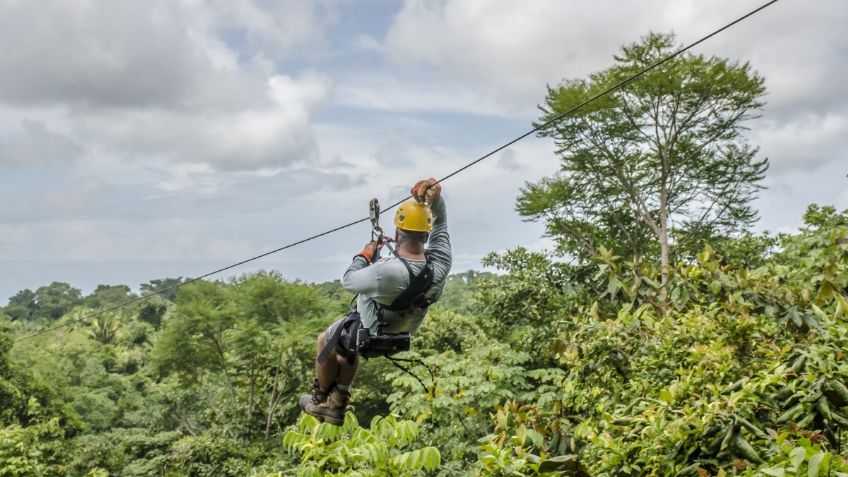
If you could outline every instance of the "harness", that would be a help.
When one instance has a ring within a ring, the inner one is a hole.
[[[426,295],[433,283],[434,273],[432,265],[428,259],[420,273],[414,273],[408,261],[399,255],[389,243],[389,239],[384,236],[379,224],[380,208],[376,198],[369,203],[370,218],[372,223],[372,237],[378,244],[382,243],[403,263],[409,275],[409,284],[405,290],[389,304],[385,305],[375,302],[378,318],[377,334],[372,335],[367,328],[362,326],[360,314],[355,308],[356,296],[352,301],[351,309],[345,316],[343,322],[336,326],[331,336],[326,337],[326,344],[317,357],[318,363],[323,363],[333,351],[341,351],[351,365],[358,355],[368,358],[383,356],[387,357],[403,351],[408,351],[410,347],[410,333],[387,333],[383,330],[390,325],[385,318],[385,310],[401,314],[415,308],[427,309],[434,301]],[[374,255],[373,261],[379,260],[379,246]]]

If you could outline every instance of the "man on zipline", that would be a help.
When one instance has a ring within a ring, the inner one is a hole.
[[[318,337],[318,351],[313,382],[313,394],[301,395],[299,405],[306,413],[336,425],[342,425],[350,396],[350,387],[360,364],[360,356],[370,357],[390,355],[409,346],[409,334],[416,331],[425,317],[428,307],[440,298],[452,261],[451,248],[447,229],[445,204],[440,194],[441,186],[434,178],[418,182],[412,189],[413,198],[402,203],[397,210],[394,218],[396,247],[394,254],[377,260],[373,260],[383,244],[372,241],[354,258],[344,275],[342,285],[345,290],[357,294],[356,307],[347,315],[336,321]]]

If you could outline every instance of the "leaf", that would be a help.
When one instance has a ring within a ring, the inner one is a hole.
[[[827,453],[818,453],[811,458],[808,464],[808,477],[818,477],[820,472],[820,468],[824,458],[826,457]]]
[[[432,471],[439,467],[441,463],[441,455],[438,449],[434,447],[427,447],[422,450],[424,457],[424,470]]]
[[[826,322],[828,319],[828,317],[816,304],[812,303],[811,306],[812,309],[814,314],[821,320]]]
[[[536,430],[532,429],[527,429],[526,434],[527,436],[536,448],[541,448],[544,441],[544,436]]]
[[[611,278],[608,284],[607,290],[610,296],[611,297],[615,297],[617,294],[620,288],[620,284],[619,280],[615,278]]]
[[[722,286],[721,282],[717,280],[713,280],[710,284],[709,287],[710,291],[714,294],[718,294],[721,290]]]
[[[804,460],[806,456],[806,449],[802,447],[795,447],[790,453],[790,461],[792,465],[796,470],[799,469],[801,464]]]
[[[588,472],[585,466],[580,461],[578,455],[568,454],[547,459],[541,462],[538,469],[540,473],[546,472],[561,471],[568,475],[588,476]]]
[[[785,469],[781,467],[776,467],[772,468],[767,468],[761,469],[759,470],[765,474],[775,477],[785,477]]]

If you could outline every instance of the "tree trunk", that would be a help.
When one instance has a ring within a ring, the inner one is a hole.
[[[662,170],[660,185],[659,217],[660,221],[659,228],[659,236],[661,252],[661,287],[659,295],[660,305],[664,314],[667,310],[667,284],[669,280],[669,267],[670,263],[669,240],[669,194],[668,187],[669,183],[670,169],[669,165],[670,159],[668,151],[664,154],[661,146],[660,151],[660,155]]]
[[[276,366],[275,372],[266,417],[266,421],[265,436],[266,438],[270,437],[271,429],[273,421],[273,417],[277,402],[277,394],[280,372],[280,366]]]

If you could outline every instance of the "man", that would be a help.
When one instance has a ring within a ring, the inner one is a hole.
[[[422,322],[430,305],[439,299],[452,263],[451,248],[447,229],[445,204],[441,194],[441,186],[434,178],[418,182],[412,189],[413,198],[401,204],[396,212],[394,223],[395,227],[396,254],[371,262],[380,244],[371,241],[353,260],[344,275],[342,285],[345,290],[358,294],[355,311],[335,322],[318,337],[318,349],[312,395],[302,395],[299,401],[300,407],[309,414],[336,425],[342,425],[350,395],[350,387],[360,364],[356,348],[356,330],[360,327],[367,329],[370,336],[414,333]]]

